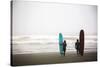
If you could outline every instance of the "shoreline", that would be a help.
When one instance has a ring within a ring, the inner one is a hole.
[[[86,62],[93,61],[97,61],[97,52],[93,52],[85,53],[84,56],[80,56],[75,53],[66,53],[66,56],[61,56],[60,53],[56,52],[52,52],[48,53],[40,53],[26,54],[18,54],[12,55],[12,66],[16,66],[31,65],[37,65],[46,64],[50,64],[65,63],[72,63],[75,62],[73,63],[78,62]]]

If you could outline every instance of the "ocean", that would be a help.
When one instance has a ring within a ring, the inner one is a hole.
[[[58,36],[56,35],[27,35],[21,36],[23,35],[19,36],[12,36],[12,42],[13,46],[12,44],[13,49],[13,51],[12,49],[13,54],[22,54],[37,53],[44,53],[48,52],[46,53],[51,52],[59,52],[59,45]],[[97,52],[97,35],[86,35],[85,38],[85,46],[84,50],[85,54],[87,52]],[[73,35],[64,35],[64,41],[65,39],[67,44],[66,51],[67,52],[69,52],[76,53],[75,44],[76,41],[79,37],[75,35],[71,36]]]

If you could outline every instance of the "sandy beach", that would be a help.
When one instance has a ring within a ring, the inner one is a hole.
[[[79,62],[84,62],[93,61],[97,61],[97,54],[98,53],[94,52],[85,53],[84,56],[80,56],[75,53],[66,53],[66,56],[62,56],[57,52],[52,52],[48,53],[40,53],[26,54],[17,54],[13,55],[12,60],[13,63],[12,64],[13,66],[17,66],[30,65],[36,65],[45,64],[49,64],[64,63]]]

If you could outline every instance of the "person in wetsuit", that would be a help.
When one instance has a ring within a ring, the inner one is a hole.
[[[80,43],[78,39],[77,40],[75,44],[75,48],[77,52],[77,56],[80,52]]]

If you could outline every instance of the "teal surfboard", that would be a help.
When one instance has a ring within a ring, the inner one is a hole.
[[[64,54],[63,47],[63,37],[62,33],[59,33],[59,46],[60,54],[63,55]]]

